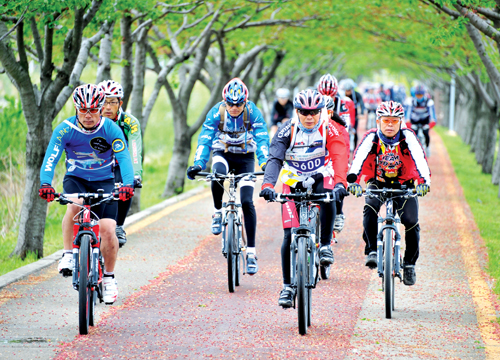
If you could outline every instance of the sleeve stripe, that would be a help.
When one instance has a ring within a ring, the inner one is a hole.
[[[404,131],[406,139],[406,141],[417,170],[421,178],[425,180],[425,181],[429,186],[431,183],[430,174],[430,170],[422,147],[418,141],[415,134],[411,131]]]
[[[372,148],[375,135],[375,132],[371,132],[366,135],[358,146],[354,155],[353,160],[349,173],[354,173],[359,177],[362,168],[364,163],[368,156],[368,155]]]

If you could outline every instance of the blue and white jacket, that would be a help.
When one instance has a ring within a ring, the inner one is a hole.
[[[244,112],[236,118],[231,117],[226,109],[223,131],[219,130],[220,118],[219,108],[224,103],[221,101],[214,106],[209,112],[203,125],[202,130],[198,138],[198,144],[193,165],[198,165],[205,169],[210,156],[211,149],[227,151],[238,154],[256,152],[259,165],[262,167],[267,161],[269,150],[269,137],[266,123],[260,111],[253,102],[247,100],[246,107],[248,110],[248,117],[247,119],[250,123],[250,128],[247,132],[244,122]]]
[[[405,104],[405,121],[411,121],[412,123],[427,122],[427,121],[434,122],[436,121],[434,102],[432,99],[424,98],[422,101],[418,102],[416,98],[411,97],[406,99]]]
[[[67,175],[78,177],[90,181],[100,181],[114,178],[114,171],[115,156],[119,163],[124,184],[133,184],[134,174],[130,156],[122,130],[112,120],[102,117],[97,129],[91,134],[86,133],[80,128],[75,115],[65,120],[54,129],[40,172],[40,184],[52,184],[55,168],[64,150],[66,154],[66,161]]]

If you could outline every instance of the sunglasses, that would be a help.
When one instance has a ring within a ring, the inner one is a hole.
[[[310,110],[306,110],[298,109],[298,113],[304,116],[312,115],[313,116],[318,115],[321,111],[320,109]]]
[[[118,105],[119,103],[119,101],[111,101],[109,102],[105,102],[104,105],[105,106],[109,105],[114,106]]]
[[[236,104],[233,104],[226,102],[226,107],[230,108],[234,107],[238,107],[239,108],[245,105],[245,102],[241,102]]]
[[[82,114],[86,114],[88,113],[92,114],[96,114],[100,112],[100,109],[98,108],[85,109],[83,108],[78,108],[78,113]]]
[[[381,119],[383,123],[388,124],[397,125],[400,121],[400,119]]]

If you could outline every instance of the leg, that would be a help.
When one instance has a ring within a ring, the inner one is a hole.
[[[118,240],[115,233],[116,221],[113,219],[105,218],[100,220],[101,249],[102,254],[104,258],[106,272],[113,273],[116,262],[118,250]]]
[[[291,234],[291,230],[291,228],[284,229],[284,236],[282,245],[281,250],[282,264],[283,284],[283,288],[280,293],[278,304],[284,308],[288,308],[292,307],[293,303],[293,289],[291,288],[290,267],[290,254]]]
[[[420,227],[418,221],[418,202],[417,198],[410,198],[405,201],[401,199],[398,199],[398,203],[403,203],[398,210],[401,219],[401,223],[405,226],[405,235],[406,247],[404,259],[405,264],[411,265],[415,265],[419,255],[419,237]]]
[[[221,211],[222,205],[222,200],[224,192],[224,185],[222,181],[219,182],[213,181],[211,185],[214,207],[215,211],[212,217],[212,223],[211,227],[213,235],[219,235],[222,231],[222,215]],[[222,174],[227,174],[229,171],[229,167],[228,163],[225,158],[221,156],[222,152],[216,152],[213,157],[212,172]]]
[[[380,211],[381,204],[379,200],[375,199],[365,198],[365,205],[363,211],[363,239],[365,242],[365,255],[367,255],[365,265],[372,269],[377,267],[377,242],[376,242],[378,231],[378,221],[377,223],[379,209]],[[376,185],[369,185],[370,188],[376,188]]]
[[[321,246],[319,250],[320,261],[321,265],[327,266],[328,265],[333,264],[334,260],[333,252],[331,248],[331,244],[333,233],[333,229],[334,221],[336,210],[336,203],[328,203],[320,202],[320,213],[321,231],[320,240]],[[316,182],[313,186],[313,191],[316,193],[324,193],[329,190],[325,189],[324,182],[322,178],[321,180]]]

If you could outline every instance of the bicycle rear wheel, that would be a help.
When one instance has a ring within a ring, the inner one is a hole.
[[[392,234],[392,229],[386,229],[384,239],[384,285],[385,307],[386,318],[388,319],[392,318],[393,305],[394,289],[393,263]]]
[[[234,215],[233,213],[229,213],[227,217],[227,222],[225,234],[226,238],[227,263],[228,285],[229,292],[232,293],[235,291],[235,286],[237,261],[237,257],[235,245],[235,241],[237,232],[235,230],[236,225]]]
[[[308,278],[309,268],[307,262],[307,253],[306,238],[301,235],[298,239],[298,250],[297,273],[297,298],[298,320],[299,333],[304,336],[307,332],[308,302],[309,299],[308,288],[306,287]]]
[[[90,318],[91,300],[90,277],[90,258],[91,254],[90,249],[91,239],[89,235],[83,235],[81,238],[80,250],[79,251],[80,255],[79,266],[79,331],[82,336],[88,334],[89,322]]]

